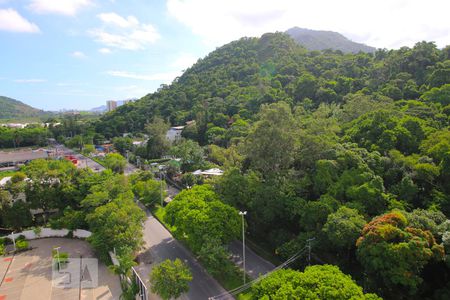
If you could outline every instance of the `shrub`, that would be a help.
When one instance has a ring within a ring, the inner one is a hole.
[[[60,265],[64,265],[68,263],[69,261],[69,254],[66,252],[59,252],[59,257],[58,255],[58,251],[54,250],[52,250],[52,254],[54,261],[55,265],[58,266],[58,262]]]
[[[19,251],[23,251],[28,249],[29,248],[29,244],[28,241],[24,240],[25,239],[20,239],[20,236],[19,238],[16,242],[16,250]]]

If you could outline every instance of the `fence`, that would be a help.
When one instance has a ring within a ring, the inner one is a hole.
[[[23,235],[27,240],[31,240],[40,238],[59,237],[65,237],[69,234],[70,230],[66,229],[57,229],[45,228],[41,228],[38,230],[27,230],[22,232],[10,234],[6,236],[11,239],[14,237],[16,240],[19,236]],[[73,237],[80,238],[87,238],[93,234],[89,231],[80,229],[72,230],[73,233]]]
[[[144,281],[143,281],[133,266],[132,269],[132,279],[129,278],[123,275],[120,275],[120,280],[123,281],[130,283],[132,282],[132,280],[135,282],[138,288],[138,294],[136,298],[137,299],[144,300],[148,300],[148,291]],[[115,254],[115,253],[110,251],[109,254],[112,262],[115,266],[119,266],[120,264]]]

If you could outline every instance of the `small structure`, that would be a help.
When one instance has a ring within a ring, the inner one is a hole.
[[[212,176],[219,176],[223,175],[224,172],[220,169],[216,168],[212,168],[204,171],[200,170],[197,170],[191,173],[194,175],[197,176],[211,177]]]
[[[174,126],[176,127],[172,127],[167,131],[166,136],[166,137],[170,142],[174,142],[180,139],[181,139],[181,134],[185,126]]]

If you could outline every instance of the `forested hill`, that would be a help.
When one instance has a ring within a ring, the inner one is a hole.
[[[145,159],[156,159],[168,153],[180,158],[182,171],[193,171],[217,166],[225,170],[224,174],[212,182],[214,191],[223,202],[241,211],[248,211],[246,235],[284,260],[302,252],[313,238],[312,257],[314,263],[338,265],[340,269],[349,274],[368,292],[375,293],[387,300],[450,299],[450,45],[441,50],[434,43],[419,42],[412,48],[403,47],[398,50],[378,50],[374,53],[343,54],[340,50],[308,51],[285,34],[275,33],[256,38],[245,38],[223,46],[196,63],[171,85],[106,115],[95,127],[108,137],[124,132],[145,130],[149,135],[147,146],[137,148],[134,153]],[[304,289],[295,285],[298,277],[281,277],[265,285],[268,297],[279,298]],[[195,119],[195,125],[186,126],[182,134],[186,139],[168,149],[164,136],[168,125],[161,119],[153,116],[161,116],[173,125],[180,125]],[[171,218],[204,226],[204,218],[192,213],[191,218],[175,217]],[[211,196],[209,192],[186,197],[191,202]],[[300,270],[308,264],[300,258],[295,264]],[[190,203],[186,209],[205,206]],[[359,299],[379,299],[372,297],[354,296]],[[338,299],[351,299],[345,293]],[[204,162],[204,152],[207,148],[207,158]]]
[[[21,102],[17,100],[2,96],[0,96],[0,119],[11,119],[31,117],[36,117],[43,114],[44,111],[34,108]]]
[[[306,29],[297,27],[293,27],[285,32],[292,37],[295,41],[306,48],[310,50],[327,50],[325,49],[339,50],[345,53],[354,53],[363,52],[372,53],[376,51],[376,48],[359,43],[354,42],[350,40],[341,34],[336,32],[330,31],[323,31]]]
[[[300,104],[307,109],[317,108],[320,103],[332,103],[341,104],[345,102],[345,96],[353,94],[368,95],[372,99],[419,99],[424,92],[448,82],[449,56],[450,49],[439,50],[433,43],[421,42],[411,49],[406,47],[396,50],[379,50],[374,54],[365,53],[345,54],[328,50],[322,52],[309,51],[295,43],[289,36],[282,33],[270,33],[258,38],[244,38],[230,43],[214,51],[196,63],[170,85],[162,85],[158,91],[144,97],[140,100],[120,107],[112,113],[105,115],[97,125],[97,131],[108,137],[115,136],[125,132],[142,131],[145,124],[151,121],[154,115],[161,115],[173,125],[179,125],[188,120],[196,119],[199,126],[200,141],[205,142],[208,124],[202,124],[202,116],[208,114],[206,122],[215,124],[219,127],[227,129],[226,124],[237,113],[241,119],[252,120],[262,104],[283,101],[295,106]],[[424,102],[416,102],[414,106],[419,106]],[[441,99],[442,104],[447,103],[445,99]]]

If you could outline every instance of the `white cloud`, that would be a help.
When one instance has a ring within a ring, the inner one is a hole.
[[[29,9],[36,13],[43,14],[58,14],[62,15],[73,16],[77,14],[80,10],[86,7],[93,5],[93,0],[31,0],[31,2],[28,6]]]
[[[40,83],[47,82],[47,80],[45,79],[18,79],[14,80],[14,82],[19,83]]]
[[[111,76],[133,79],[151,81],[161,81],[166,83],[170,83],[174,78],[181,75],[181,72],[168,72],[152,74],[137,74],[132,72],[112,70],[113,71],[108,71],[105,73]]]
[[[98,17],[102,22],[106,24],[110,24],[118,26],[124,28],[134,27],[139,25],[139,22],[136,17],[132,16],[127,16],[129,17],[125,18],[115,13],[103,13],[98,15]]]
[[[12,9],[0,9],[0,31],[20,32],[33,33],[39,33],[40,31],[39,27],[35,24],[30,22],[20,15],[16,10]]]
[[[79,51],[75,51],[71,53],[71,57],[72,56],[76,58],[83,59],[87,57],[83,52]]]
[[[153,25],[140,23],[138,19],[133,16],[123,17],[114,13],[103,13],[96,16],[102,21],[103,27],[89,30],[89,34],[94,37],[96,41],[103,44],[108,47],[130,50],[141,50],[154,43],[161,37]]]
[[[108,48],[100,48],[98,51],[99,53],[104,54],[109,54],[113,52]]]
[[[444,46],[450,42],[450,22],[448,22],[448,11],[450,11],[450,2],[445,0],[428,0],[426,6],[422,0],[380,0],[375,2],[371,1],[349,0],[344,1],[324,0],[309,1],[303,0],[219,0],[215,1],[207,0],[166,0],[167,7],[169,14],[177,20],[191,29],[193,33],[202,37],[206,43],[212,46],[218,46],[244,36],[259,36],[265,32],[284,31],[294,26],[319,30],[330,30],[342,33],[355,41],[362,42],[377,47],[397,48],[401,46],[412,46],[415,42],[423,40],[432,40],[437,42],[438,46]]]
[[[193,65],[198,59],[198,57],[188,53],[181,53],[170,65],[171,67],[178,70],[185,70]]]

